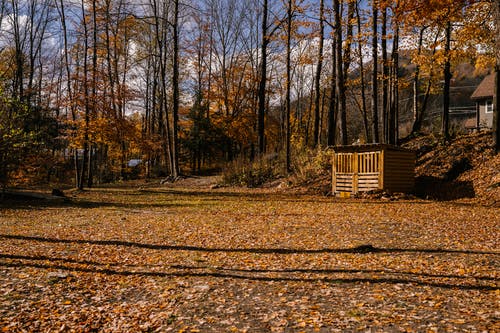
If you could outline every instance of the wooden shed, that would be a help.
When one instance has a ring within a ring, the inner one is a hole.
[[[415,179],[415,164],[416,156],[415,152],[403,149],[396,146],[384,144],[368,144],[364,145],[340,146],[334,147],[332,181],[333,179],[332,193],[341,195],[352,194],[374,190],[384,190],[390,192],[410,192],[414,189]]]

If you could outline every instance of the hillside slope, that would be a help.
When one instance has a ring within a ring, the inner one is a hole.
[[[493,142],[491,132],[481,132],[460,136],[445,144],[440,143],[438,139],[432,135],[419,137],[405,143],[403,147],[417,151],[416,180],[416,195],[439,200],[449,200],[467,198],[474,198],[486,204],[500,204],[500,154],[495,155],[493,149]]]

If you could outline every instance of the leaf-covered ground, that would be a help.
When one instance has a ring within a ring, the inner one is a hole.
[[[77,194],[70,202],[50,201],[9,201],[0,205],[0,327],[3,331],[204,332],[500,332],[500,251],[499,244],[500,208],[469,203],[410,200],[391,201],[354,199],[348,200],[278,193],[268,190],[219,189],[169,187],[147,188],[118,187],[97,189]]]

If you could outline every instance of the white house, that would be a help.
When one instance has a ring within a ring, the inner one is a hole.
[[[471,99],[476,102],[476,128],[492,128],[493,124],[493,98],[495,82],[495,74],[493,73],[484,78],[471,96]]]

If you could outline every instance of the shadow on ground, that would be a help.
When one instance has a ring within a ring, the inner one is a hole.
[[[0,254],[0,267],[15,268],[22,268],[26,267],[40,269],[65,271],[69,275],[74,272],[108,275],[158,277],[204,277],[226,279],[278,282],[289,281],[334,283],[411,284],[438,288],[468,290],[485,290],[490,291],[498,289],[498,279],[488,276],[474,276],[451,274],[439,274],[381,269],[314,269],[308,268],[264,269],[200,266],[172,265],[158,265],[154,270],[146,265],[123,265],[119,263],[103,263],[96,261],[79,260],[71,258],[48,256]],[[372,253],[388,253],[392,254],[412,252],[417,253],[444,253],[463,254],[500,255],[500,253],[435,249],[420,249],[376,248],[370,245],[364,245],[359,247],[342,249],[322,249],[316,250],[267,248],[231,249],[194,247],[188,246],[168,246],[117,241],[77,240],[63,240],[48,238],[13,235],[0,235],[0,238],[53,243],[77,243],[99,245],[143,247],[149,249],[217,252],[246,252],[283,255],[301,253],[350,253],[362,255]],[[335,278],[334,274],[343,274]],[[346,277],[345,273],[353,275]],[[159,271],[160,266],[164,271]],[[364,276],[358,274],[369,274]]]
[[[453,180],[449,181],[435,177],[427,176],[416,177],[415,184],[415,191],[416,195],[422,198],[441,201],[448,201],[466,198],[475,198],[475,192],[472,181],[463,181]]]

